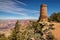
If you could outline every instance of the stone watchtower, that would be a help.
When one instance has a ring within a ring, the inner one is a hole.
[[[48,18],[47,9],[47,5],[46,4],[42,4],[40,7],[40,14],[38,22],[43,21],[44,21],[48,22]]]

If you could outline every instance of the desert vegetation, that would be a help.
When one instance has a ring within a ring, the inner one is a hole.
[[[0,40],[54,40],[54,36],[51,31],[54,30],[54,26],[53,28],[54,24],[51,23],[41,22],[40,23],[36,22],[33,21],[32,23],[31,21],[29,26],[24,28],[22,27],[21,26],[19,23],[18,19],[17,21],[14,28],[13,28],[10,36],[6,37],[5,38],[4,34],[0,34]]]
[[[6,37],[5,35],[0,33],[0,40],[55,40],[56,39],[52,33],[52,30],[56,29],[54,28],[54,24],[53,24],[49,22],[43,22],[45,21],[40,22],[34,21],[30,21],[30,24],[26,27],[22,27],[18,19],[15,24],[15,27],[10,31],[12,31],[10,36]],[[60,12],[56,13],[54,13],[49,17],[49,21],[60,22]]]
[[[56,12],[58,13],[54,12],[56,13],[51,14],[49,18],[49,21],[60,22],[60,12]]]

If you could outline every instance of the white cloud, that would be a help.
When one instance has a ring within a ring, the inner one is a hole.
[[[0,0],[0,11],[13,14],[17,14],[22,15],[24,19],[35,19],[37,17],[32,17],[28,16],[30,12],[31,14],[32,12],[32,16],[34,12],[37,16],[37,13],[39,13],[39,11],[26,9],[25,8],[21,8],[21,6],[19,7],[16,6],[17,3],[21,4],[19,5],[24,5],[25,7],[26,4],[22,2],[15,0],[17,2],[15,2],[11,0]],[[21,16],[20,20],[22,18]],[[15,18],[17,17],[12,17]],[[9,18],[11,18],[10,16]]]
[[[17,0],[14,0],[18,3],[23,5],[27,5],[26,4]]]

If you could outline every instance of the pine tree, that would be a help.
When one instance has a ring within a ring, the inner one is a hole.
[[[12,33],[10,37],[8,38],[11,40],[20,40],[19,35],[20,37],[19,33],[20,25],[18,19],[13,30],[12,29]]]

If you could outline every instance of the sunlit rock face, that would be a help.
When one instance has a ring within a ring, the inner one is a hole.
[[[60,23],[56,22],[51,22],[54,23],[54,28],[56,29],[52,31],[53,35],[54,35],[56,40],[60,40]]]
[[[0,20],[0,30],[9,29],[13,28],[15,24],[16,20]]]
[[[7,37],[10,35],[11,31],[11,28],[12,30],[15,26],[16,20],[0,20],[0,33],[5,34],[6,38]]]
[[[13,29],[15,26],[16,20],[0,20],[0,31],[3,31]],[[30,20],[19,20],[19,22],[22,27],[26,27],[30,24]]]

